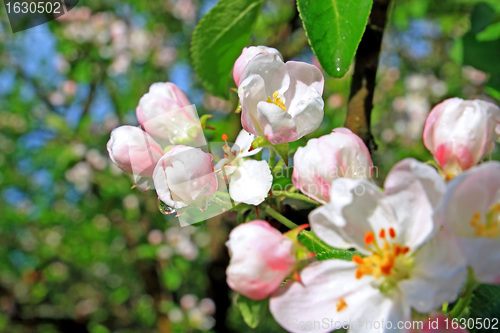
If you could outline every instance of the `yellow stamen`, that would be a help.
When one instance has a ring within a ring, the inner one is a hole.
[[[272,98],[268,96],[268,100],[266,102],[274,104],[281,108],[282,110],[287,111],[286,107],[282,99],[277,96],[279,96],[279,92],[277,91],[275,91],[272,96]]]
[[[500,230],[499,226],[500,220],[500,203],[496,203],[490,207],[490,209],[484,216],[486,221],[484,223],[483,221],[481,213],[478,211],[475,212],[470,221],[470,224],[475,230],[474,236],[478,237],[497,238],[500,234]]]

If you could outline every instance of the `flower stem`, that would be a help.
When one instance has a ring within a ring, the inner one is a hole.
[[[475,279],[473,275],[472,271],[469,271],[469,275],[467,281],[460,298],[453,308],[449,313],[450,318],[461,318],[464,312],[470,303],[473,296],[473,291],[480,285]]]
[[[282,196],[299,200],[309,203],[310,203],[317,205],[321,205],[318,202],[302,194],[298,193],[289,192],[285,191],[272,191],[272,194],[278,196]]]
[[[268,205],[265,209],[265,211],[268,215],[272,217],[287,227],[291,229],[297,228],[299,226],[269,206]]]

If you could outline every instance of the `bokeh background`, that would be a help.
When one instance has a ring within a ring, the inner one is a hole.
[[[230,230],[236,225],[236,212],[230,212],[194,226],[180,228],[175,217],[162,215],[158,210],[155,192],[132,189],[133,181],[110,162],[105,147],[112,129],[123,124],[139,125],[134,112],[140,98],[153,82],[172,81],[184,90],[200,114],[214,115],[209,124],[216,130],[206,130],[207,141],[218,141],[224,132],[233,140],[241,127],[235,93],[227,102],[204,92],[190,64],[189,47],[191,36],[198,21],[217,2],[213,0],[86,0],[58,20],[15,34],[10,31],[4,7],[0,12],[0,331],[11,332],[250,332],[233,303],[234,296],[224,282],[228,256],[224,243]],[[410,156],[425,161],[431,159],[421,140],[425,118],[433,106],[448,97],[481,98],[500,104],[500,7],[494,0],[484,3],[472,0],[397,0],[391,7],[379,68],[372,130],[378,146],[372,157],[377,167],[375,181],[381,184],[389,169],[400,159]],[[250,45],[267,45],[279,49],[285,58],[317,63],[309,47],[293,0],[267,0]],[[320,136],[344,124],[352,70],[342,80],[325,76],[325,119],[317,131],[293,144],[292,149],[305,145],[308,138]],[[481,22],[487,22],[486,45],[474,46],[466,36],[479,35]],[[255,332],[282,332],[269,314]],[[285,212],[298,223],[306,223],[304,215]],[[498,146],[493,154],[499,160]],[[463,53],[472,48],[473,55]]]

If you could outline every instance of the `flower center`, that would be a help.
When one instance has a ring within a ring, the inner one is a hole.
[[[499,224],[500,222],[500,203],[496,203],[490,207],[490,210],[484,215],[485,221],[482,220],[482,216],[480,212],[476,211],[470,221],[470,225],[475,229],[475,236],[480,237],[497,238],[500,234]]]
[[[364,258],[356,254],[352,259],[358,266],[355,274],[357,279],[361,279],[365,275],[372,275],[381,283],[378,286],[382,292],[390,292],[397,284],[401,280],[408,278],[410,270],[413,266],[413,260],[409,253],[410,247],[404,247],[397,243],[393,243],[393,239],[397,236],[394,228],[389,228],[387,232],[389,237],[387,237],[386,230],[381,228],[378,237],[378,241],[373,232],[367,232],[365,236],[364,243],[368,246],[365,248],[372,252],[372,254]]]
[[[282,99],[277,96],[279,96],[279,92],[277,91],[275,91],[272,96],[272,97],[269,96],[267,101],[266,102],[274,104],[281,108],[282,110],[287,111],[286,107]]]

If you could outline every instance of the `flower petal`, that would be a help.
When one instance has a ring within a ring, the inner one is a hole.
[[[453,236],[449,233],[445,231],[441,231],[429,242],[422,246],[415,256],[415,265],[411,272],[410,278],[399,283],[399,287],[409,304],[419,312],[426,313],[436,309],[441,306],[444,302],[452,302],[457,298],[467,276],[466,262]]]
[[[256,154],[262,150],[262,148],[253,149],[251,152],[250,150],[252,142],[256,139],[256,135],[250,133],[242,129],[239,133],[235,141],[235,143],[231,150],[237,153],[237,157],[245,157],[252,156]]]
[[[258,120],[262,128],[263,135],[273,144],[278,144],[295,141],[299,138],[294,120],[291,115],[286,111],[274,104],[263,101],[258,103]]]
[[[274,92],[278,91],[280,95],[284,95],[290,84],[290,77],[287,71],[285,64],[277,54],[265,53],[257,55],[250,60],[244,70],[241,78],[246,78],[240,83],[240,87],[249,75],[258,75],[265,81],[265,88],[266,98],[261,100],[266,100],[268,96],[272,96]]]
[[[240,102],[242,106],[241,120],[243,128],[249,133],[257,135],[263,135],[258,119],[257,110],[257,106],[259,102],[267,100],[267,97],[265,89],[265,83],[262,77],[255,75],[249,75],[240,85],[238,91]]]
[[[400,230],[397,241],[413,249],[415,249],[429,238],[433,232],[437,231],[438,225],[433,223],[433,210],[440,202],[446,189],[446,185],[443,179],[433,167],[409,158],[402,161],[395,165],[387,177],[384,185],[386,198],[393,208],[395,215],[400,226]]]
[[[500,243],[498,239],[478,238],[463,238],[459,239],[460,246],[464,252],[468,262],[474,271],[476,279],[482,283],[498,284],[500,277]]]
[[[337,244],[339,237],[343,239],[345,243],[353,245],[359,251],[366,253],[364,249],[366,245],[364,242],[366,232],[372,232],[377,236],[382,228],[387,228],[392,227],[398,231],[398,227],[392,209],[384,199],[384,195],[377,186],[366,180],[339,178],[332,182],[330,198],[331,201],[321,209],[321,214],[315,214],[320,208],[317,209],[310,214],[310,222],[312,230],[324,241],[328,244],[335,247],[340,247],[344,244]]]
[[[256,205],[262,203],[267,196],[271,187],[273,178],[270,171],[269,166],[266,161],[245,160],[242,165],[236,168],[230,178],[229,193],[232,199],[237,202],[242,202],[247,204]]]

